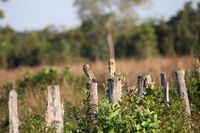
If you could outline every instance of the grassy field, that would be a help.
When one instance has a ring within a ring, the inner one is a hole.
[[[152,74],[153,78],[158,81],[160,72],[165,72],[171,77],[172,72],[178,69],[186,69],[191,67],[194,61],[194,58],[190,56],[184,56],[186,57],[162,58],[154,58],[142,60],[131,59],[121,60],[117,60],[116,63],[117,67],[117,71],[122,73],[123,74],[124,74],[128,81],[128,83],[133,84],[137,77],[137,75],[146,74]],[[0,80],[0,84],[4,84],[8,81],[13,81],[22,77],[22,75],[23,75],[28,72],[32,74],[36,73],[44,68],[50,68],[55,67],[53,68],[61,69],[67,67],[69,68],[70,72],[74,75],[80,76],[83,75],[82,66],[82,65],[86,63],[90,64],[90,65],[94,72],[97,78],[97,81],[104,82],[108,79],[108,74],[107,61],[101,61],[103,62],[92,63],[94,62],[89,62],[71,63],[67,64],[47,65],[43,65],[35,67],[22,67],[15,69],[5,70],[7,69],[0,69],[0,76],[1,74]]]

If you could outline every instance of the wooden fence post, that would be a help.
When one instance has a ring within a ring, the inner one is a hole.
[[[9,133],[18,133],[19,131],[18,132],[19,124],[18,113],[17,98],[17,93],[14,89],[10,91],[9,94],[9,100],[8,104],[9,108]]]
[[[161,78],[161,85],[163,90],[164,98],[164,107],[166,110],[169,106],[169,83],[167,82],[166,73],[164,73],[164,72],[160,74]]]
[[[121,90],[122,87],[121,80],[117,77],[113,78],[115,79],[108,79],[108,85],[109,97],[109,101],[110,103],[114,103],[114,104],[119,102],[120,101],[121,101],[122,88]]]
[[[138,96],[143,96],[144,92],[144,77],[142,76],[138,76],[137,86],[138,90]]]
[[[191,113],[190,108],[189,101],[188,97],[187,90],[184,77],[185,73],[185,72],[184,70],[180,70],[175,73],[176,75],[177,85],[177,89],[180,96],[183,97],[184,104],[185,108],[185,112],[187,116],[190,116]]]
[[[98,113],[98,84],[93,82],[89,83],[88,84],[87,82],[86,87],[89,91],[89,97],[88,97],[91,103],[92,107],[92,114],[94,114],[94,115]]]
[[[47,99],[46,114],[45,119],[47,123],[48,126],[51,126],[52,124],[56,124],[54,125],[56,129],[56,133],[62,133],[64,128],[63,123],[63,118],[64,114],[63,103],[61,103],[60,92],[59,86],[58,85],[48,86],[47,89]]]
[[[145,89],[148,85],[149,84],[152,82],[152,78],[150,74],[146,75],[143,76],[144,83],[143,87],[144,86]]]

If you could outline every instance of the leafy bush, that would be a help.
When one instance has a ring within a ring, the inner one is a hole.
[[[42,90],[46,90],[47,86],[49,85],[53,85],[57,84],[62,85],[65,81],[69,84],[74,83],[72,82],[77,82],[79,85],[80,80],[82,80],[82,78],[80,77],[73,77],[69,71],[68,67],[60,71],[56,70],[58,69],[53,68],[47,69],[49,68],[44,68],[44,69],[40,71],[37,74],[33,75],[29,74],[31,73],[26,73],[23,77],[23,78],[16,81],[16,83],[15,87],[19,95],[19,96],[23,96],[26,92],[26,91],[31,90],[34,92],[37,92],[38,90],[38,89],[42,91]]]
[[[30,112],[29,116],[26,119],[26,120],[21,123],[20,128],[21,129],[19,129],[21,133],[27,133],[27,130],[30,133],[54,133],[55,131],[54,126],[49,127],[47,126],[45,121],[44,118],[39,115],[36,115]]]
[[[154,132],[158,130],[159,125],[160,121],[156,112],[150,110],[147,106],[143,106],[143,101],[144,103],[143,97],[138,99],[139,98],[135,95],[130,96],[132,97],[125,96],[123,101],[118,104],[111,104],[107,101],[109,100],[104,100],[99,104],[98,115],[94,117],[96,120],[91,119],[88,115],[88,110],[92,109],[91,105],[87,103],[90,101],[85,101],[84,104],[84,108],[83,113],[85,110],[85,114],[81,114],[80,110],[74,108],[74,115],[78,125],[77,132]]]
[[[200,63],[198,59],[197,60],[195,64],[194,64],[192,69],[190,69],[187,71],[186,72],[186,77],[185,75],[186,80],[186,84],[188,89],[188,94],[190,102],[196,107],[199,112],[200,110],[200,105],[199,101],[200,93]]]
[[[164,101],[162,92],[162,88],[153,83],[148,85],[145,89],[146,92],[145,96],[139,97],[136,94],[127,92],[124,96],[122,101],[118,104],[111,104],[105,99],[99,103],[98,111],[98,115],[94,115],[93,117],[89,117],[88,111],[93,109],[93,107],[90,103],[90,101],[84,100],[84,109],[82,110],[74,106],[71,111],[74,117],[73,117],[76,122],[74,132],[97,132],[101,133],[106,132],[145,132],[147,133],[162,132],[166,133],[171,132],[181,132],[185,133],[193,131],[198,131],[200,126],[195,125],[195,119],[185,116],[183,103],[181,98],[177,96],[175,87],[171,86],[170,89],[170,101],[169,105],[171,105],[166,109],[164,109]],[[87,91],[86,95],[89,93]]]

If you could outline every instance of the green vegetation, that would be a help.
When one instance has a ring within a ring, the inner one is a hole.
[[[194,64],[193,69],[188,70],[186,73],[186,83],[188,88],[189,98],[189,99],[194,106],[195,104],[195,106],[199,111],[200,109],[200,105],[199,101],[200,93],[200,67],[199,69],[200,63],[198,59],[197,62]]]
[[[104,100],[100,102],[98,115],[96,117],[96,121],[87,116],[88,108],[92,108],[89,106],[85,106],[85,114],[81,113],[76,107],[72,112],[74,112],[74,118],[76,119],[78,128],[75,128],[71,131],[78,132],[110,132],[108,133],[115,132],[136,132],[153,133],[162,132],[166,133],[171,132],[179,132],[186,133],[192,131],[197,132],[200,128],[196,122],[196,118],[193,117],[200,117],[196,115],[197,110],[193,109],[192,119],[184,115],[184,109],[182,101],[176,94],[176,89],[171,90],[172,95],[170,95],[170,107],[166,110],[164,110],[162,91],[162,89],[154,84],[150,84],[146,90],[146,95],[142,97],[138,98],[135,94],[126,93],[122,101],[119,105],[115,104],[116,105],[109,104],[108,100]]]
[[[74,30],[59,32],[54,30],[50,27],[40,31],[34,31],[19,33],[8,27],[0,28],[0,67],[9,68],[14,68],[23,65],[32,66],[42,64],[52,64],[64,62],[72,62],[83,60],[100,60],[109,58],[109,51],[106,38],[106,31],[101,28],[102,21],[107,20],[107,16],[99,16],[95,19],[90,19],[83,21],[82,25]],[[172,56],[193,55],[200,57],[199,53],[200,49],[199,28],[200,30],[200,4],[198,4],[196,8],[192,8],[191,3],[186,3],[184,8],[168,21],[162,21],[157,22],[151,21],[144,22],[143,24],[137,25],[133,24],[124,26],[122,25],[126,23],[123,21],[117,23],[113,23],[112,34],[113,41],[115,45],[115,54],[117,58],[126,58],[133,57],[142,58],[158,56]],[[99,21],[96,21],[98,17]]]
[[[45,123],[44,117],[43,119],[40,115],[34,115],[34,114],[30,112],[29,116],[27,117],[25,121],[21,123],[20,128],[21,129],[19,129],[21,133],[27,133],[27,130],[30,133],[36,133],[34,132],[41,133],[55,133],[55,131],[54,127],[48,127]]]

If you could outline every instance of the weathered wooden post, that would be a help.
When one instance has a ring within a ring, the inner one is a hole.
[[[91,124],[89,125],[87,133],[88,132],[90,132],[90,126],[91,126],[96,123],[96,117],[98,113],[98,84],[96,82],[95,76],[91,69],[90,68],[89,64],[85,64],[84,63],[83,68],[84,73],[88,80],[88,83],[86,83],[86,88],[88,89],[89,93],[88,92],[87,103],[86,101],[87,105],[89,102],[89,106],[87,106],[87,117],[91,120]]]
[[[148,85],[149,84],[152,82],[152,78],[150,74],[145,75],[143,77],[144,83],[143,87],[144,86],[145,89]]]
[[[89,91],[89,97],[88,97],[92,107],[92,111],[91,109],[93,115],[97,114],[98,112],[98,84],[94,82],[90,82],[92,83],[88,83],[87,82],[86,87]]]
[[[47,89],[47,99],[46,114],[45,119],[47,123],[48,126],[51,126],[52,124],[56,124],[52,126],[55,126],[56,132],[57,133],[63,133],[64,126],[63,125],[63,118],[64,114],[63,103],[61,101],[60,94],[60,90],[58,85],[51,85],[53,86],[48,86]]]
[[[122,88],[121,81],[118,77],[113,78],[115,79],[108,79],[108,85],[109,97],[109,101],[110,103],[114,103],[114,104],[119,102],[120,100],[121,102],[121,95],[122,91],[121,86]]]
[[[169,106],[169,83],[167,82],[166,73],[164,73],[164,72],[160,74],[161,78],[161,85],[163,90],[164,98],[164,107],[166,110]]]
[[[144,95],[145,93],[145,87],[146,89],[151,82],[152,82],[152,78],[150,74],[146,74],[148,75],[138,76],[137,87],[138,91],[138,95],[139,97]]]
[[[119,102],[120,100],[121,102],[122,86],[121,79],[117,76],[115,72],[116,68],[115,61],[114,59],[110,59],[108,64],[108,68],[110,73],[110,78],[108,80],[108,85],[109,97],[109,101],[110,103],[114,103],[114,104]]]
[[[144,92],[144,77],[142,76],[138,76],[137,86],[138,92],[138,96],[143,96]]]
[[[10,91],[9,94],[9,100],[8,104],[9,108],[9,133],[18,133],[19,131],[18,132],[19,124],[18,113],[17,98],[17,93],[14,89]]]
[[[185,73],[185,72],[184,70],[180,70],[175,73],[177,82],[177,89],[180,96],[183,97],[183,100],[185,108],[185,112],[187,116],[190,116],[191,113],[190,108],[189,101],[188,97],[187,90],[184,77]]]
[[[87,132],[92,132],[91,130],[94,125],[95,125],[97,121],[96,117],[97,119],[98,111],[98,84],[95,82],[90,80],[90,82],[86,83],[86,88],[88,91],[88,93],[86,101],[87,106],[86,104],[86,107],[87,119],[90,120],[91,123],[88,125],[86,133]]]

